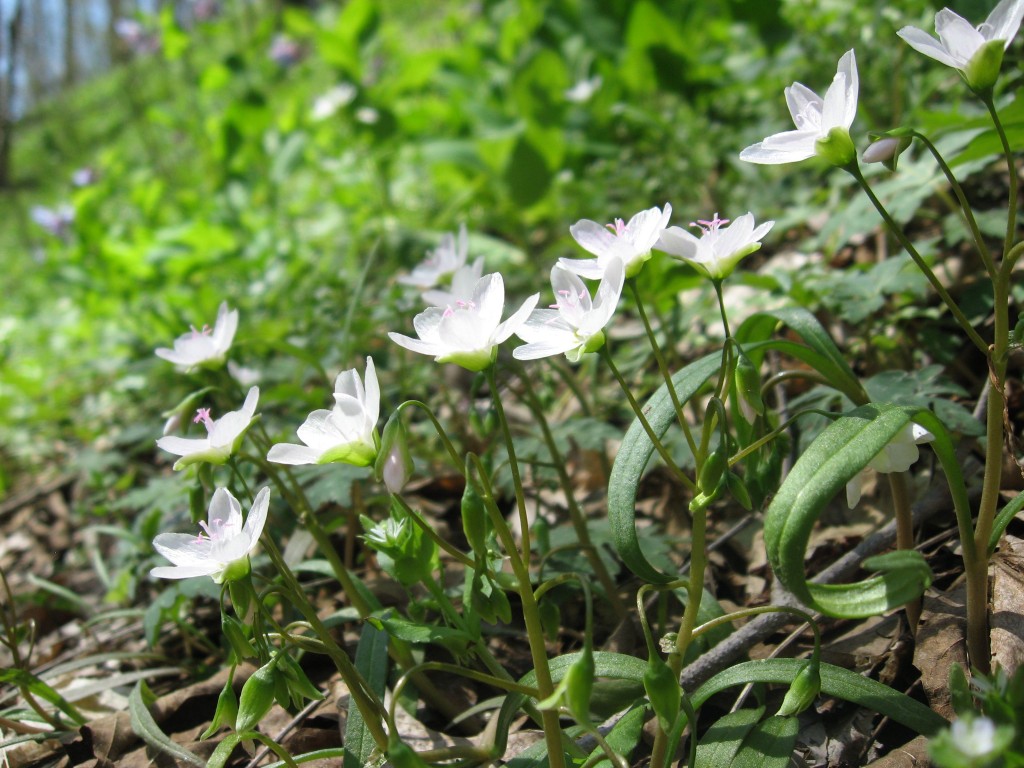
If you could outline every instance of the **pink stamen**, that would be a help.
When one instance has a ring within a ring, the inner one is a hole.
[[[454,315],[454,311],[450,304],[448,305],[443,312],[442,317],[444,318],[448,318]]]
[[[194,325],[190,327],[192,331],[194,337],[205,336],[212,334],[212,330],[208,324],[204,324],[201,330],[196,328]]]
[[[699,220],[690,223],[690,226],[699,228],[703,230],[706,235],[717,231],[722,226],[727,224],[731,221],[727,219],[720,219],[718,213],[716,212],[712,220]]]
[[[621,237],[626,233],[627,227],[624,221],[620,218],[616,218],[613,223],[605,225],[610,230],[617,236]]]
[[[210,408],[198,408],[196,414],[193,420],[193,423],[202,423],[206,426],[208,430],[212,428],[213,422],[210,413]]]
[[[475,303],[471,300],[456,300],[456,304],[458,308],[463,309],[472,309],[476,307]]]

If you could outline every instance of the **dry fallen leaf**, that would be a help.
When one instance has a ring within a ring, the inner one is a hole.
[[[924,599],[922,615],[917,634],[914,664],[921,672],[922,686],[932,709],[947,719],[953,716],[948,683],[950,666],[954,663],[958,663],[966,668],[967,660],[965,639],[966,623],[966,586],[962,583],[953,590],[945,593],[928,592]]]
[[[1024,540],[1011,536],[1006,536],[992,560],[992,598],[990,631],[993,666],[997,665],[1011,675],[1024,661]]]

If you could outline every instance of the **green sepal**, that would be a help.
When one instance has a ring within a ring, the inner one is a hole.
[[[820,664],[818,658],[810,658],[796,675],[776,715],[780,717],[798,715],[812,705],[820,692],[821,687]]]
[[[255,671],[244,684],[239,699],[236,727],[236,731],[246,731],[254,729],[266,715],[274,703],[275,697],[276,678],[275,669],[277,662],[277,656],[266,664]]]
[[[643,677],[643,685],[662,731],[668,733],[679,714],[680,704],[681,688],[677,677],[668,664],[657,655],[650,655],[647,668]]]
[[[298,708],[304,705],[306,701],[318,701],[324,698],[323,694],[310,680],[297,661],[286,652],[282,651],[279,654],[280,658],[278,668],[279,673],[286,682],[287,687],[293,706]]]
[[[846,168],[856,160],[856,150],[847,127],[834,126],[826,136],[818,139],[815,143],[816,154],[832,165],[839,168]]]
[[[219,694],[214,715],[209,726],[200,737],[200,740],[208,739],[222,727],[227,727],[235,731],[239,707],[238,700],[233,687],[233,678],[235,670],[233,666],[224,687]]]
[[[242,622],[226,613],[222,613],[222,632],[227,641],[233,657],[236,662],[257,657],[257,652],[246,632],[247,627]]]
[[[963,75],[969,87],[977,93],[983,95],[990,94],[998,78],[1005,52],[1005,40],[989,40],[978,49],[968,63]]]
[[[472,478],[468,478],[465,487],[461,501],[461,514],[464,533],[472,551],[478,557],[485,557],[487,553],[487,535],[489,531],[489,519],[484,502]]]

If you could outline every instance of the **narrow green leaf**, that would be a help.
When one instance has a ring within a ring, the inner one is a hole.
[[[999,512],[994,521],[993,528],[988,544],[988,552],[990,556],[994,553],[1004,532],[1009,524],[1024,506],[1024,492],[1022,492],[1013,499]]]
[[[781,323],[797,334],[818,359],[818,364],[813,366],[821,374],[838,390],[846,394],[855,405],[862,405],[868,402],[868,398],[859,380],[850,367],[845,358],[828,333],[811,312],[801,307],[787,307],[756,313],[748,318],[737,330],[735,336],[757,365],[762,356],[747,347],[750,342],[766,341]]]
[[[356,651],[355,665],[373,691],[383,699],[387,677],[388,665],[388,633],[369,624],[363,629]],[[371,757],[376,747],[376,742],[366,725],[361,712],[358,707],[349,706],[344,741],[345,748],[343,768],[362,768],[371,763]]]
[[[159,727],[153,718],[144,701],[144,694],[146,687],[144,681],[139,681],[135,686],[129,696],[129,711],[132,730],[151,747],[170,756],[180,764],[194,765],[198,768],[203,768],[208,764],[198,756],[170,739]]]
[[[696,766],[715,766],[721,768],[731,765],[744,740],[764,714],[764,707],[753,709],[743,709],[726,714],[711,726],[704,735],[697,747],[696,758]]]
[[[823,663],[820,667],[822,694],[845,700],[890,718],[923,735],[932,735],[949,725],[947,720],[925,705],[879,682],[842,668]],[[726,689],[751,683],[791,684],[806,663],[799,659],[772,659],[744,662],[730,667],[703,684],[692,696],[693,706],[699,709],[709,698]]]
[[[620,557],[633,573],[651,583],[662,584],[678,579],[678,574],[662,573],[648,561],[641,548],[635,525],[636,493],[643,473],[655,449],[640,421],[634,421],[627,432],[618,451],[609,481],[608,498],[609,521],[614,545]],[[686,366],[671,378],[680,402],[687,402],[719,370],[722,355],[715,353]],[[660,437],[675,420],[675,413],[666,385],[662,385],[649,399],[643,408],[653,432]]]
[[[790,762],[799,729],[799,723],[796,717],[772,716],[754,727],[747,736],[731,764],[731,768],[787,768]]]
[[[919,596],[930,582],[927,566],[919,553],[903,553],[902,558],[880,561],[885,568],[883,574],[853,584],[821,585],[808,583],[804,567],[804,558],[813,525],[830,500],[909,424],[916,409],[870,403],[839,418],[821,433],[799,459],[771,502],[765,518],[765,543],[769,561],[778,579],[805,604],[829,615],[853,618],[877,615]]]

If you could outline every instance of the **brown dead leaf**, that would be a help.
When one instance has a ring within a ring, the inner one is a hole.
[[[904,746],[894,750],[885,756],[868,764],[867,768],[914,768],[918,766],[930,766],[927,748],[928,741],[926,736],[918,736]]]
[[[1011,676],[1024,660],[1024,540],[1011,536],[1006,536],[992,560],[992,611],[990,635],[993,661]]]
[[[950,667],[954,662],[966,667],[967,659],[965,638],[966,626],[966,585],[962,583],[952,591],[936,594],[931,592],[925,595],[921,620],[917,631],[914,664],[921,672],[922,686],[932,709],[947,719],[954,717],[948,685]]]

